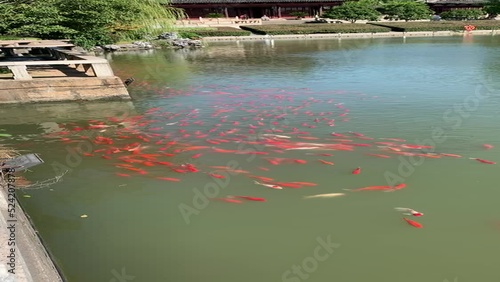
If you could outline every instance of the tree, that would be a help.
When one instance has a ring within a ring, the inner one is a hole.
[[[428,19],[433,13],[428,7],[425,3],[421,2],[404,0],[392,0],[383,5],[383,9],[385,14],[387,15],[389,19],[402,20],[408,21],[413,20]]]
[[[24,36],[35,36],[43,39],[50,38],[68,38],[73,39],[74,43],[85,48],[111,43],[115,41],[127,39],[140,39],[148,35],[157,35],[165,31],[171,30],[175,20],[184,16],[184,11],[168,6],[169,1],[161,0],[0,0],[0,34],[6,34]]]
[[[440,14],[441,18],[445,20],[476,20],[484,17],[485,16],[485,12],[484,10],[479,8],[480,9],[455,9],[444,12]]]
[[[488,17],[492,19],[496,17],[500,14],[500,0],[488,0],[486,4],[485,4],[483,8],[486,13],[488,13]]]
[[[380,15],[380,13],[373,8],[372,2],[368,1],[361,0],[359,1],[349,1],[345,2],[340,6],[335,7],[325,12],[324,16],[325,18],[340,19],[346,20],[354,23],[358,20],[368,20],[372,21],[377,20]]]

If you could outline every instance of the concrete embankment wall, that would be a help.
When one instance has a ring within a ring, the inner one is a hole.
[[[64,281],[58,270],[50,257],[27,216],[14,195],[14,193],[8,189],[7,181],[0,176],[0,273],[0,281],[33,282],[43,281],[60,282]],[[0,158],[10,158],[4,149],[0,146]]]
[[[126,88],[119,77],[100,77],[70,78],[58,77],[56,78],[48,78],[28,80],[12,80],[4,79],[0,80],[0,104],[25,103],[49,102],[92,100],[129,100],[131,99]]]
[[[407,32],[390,32],[368,33],[342,33],[320,34],[303,34],[281,35],[262,35],[240,36],[210,37],[206,37],[202,39],[205,42],[236,41],[268,40],[272,39],[277,40],[317,39],[333,39],[356,38],[379,38],[402,37],[431,37],[454,36],[463,36],[468,34],[475,35],[496,35],[500,34],[500,31],[492,30],[475,30],[470,32],[460,31],[437,31]]]

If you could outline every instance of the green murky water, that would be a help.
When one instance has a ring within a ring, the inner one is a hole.
[[[26,174],[31,181],[43,180],[69,168],[62,181],[48,188],[23,191],[32,198],[20,198],[60,268],[70,281],[170,281],[253,282],[257,281],[428,282],[460,281],[489,282],[500,281],[496,267],[500,258],[500,195],[498,165],[481,164],[470,157],[500,162],[500,37],[451,38],[236,42],[211,44],[204,49],[116,54],[108,56],[116,73],[124,79],[132,76],[137,80],[130,86],[133,103],[104,103],[77,105],[2,107],[3,128],[14,137],[0,140],[21,150],[39,153],[47,163]],[[273,178],[278,182],[310,182],[318,185],[278,190],[256,185],[250,175]],[[423,217],[412,218],[423,225],[422,229],[412,228],[393,207],[408,207],[424,213]],[[391,193],[376,191],[353,192],[343,190],[404,182],[408,187]],[[458,154],[462,158],[405,156],[374,142],[394,142],[391,147],[415,154]],[[247,201],[232,203],[205,198],[223,198],[229,195],[263,197],[267,202]],[[179,173],[154,161],[170,162],[176,166],[191,162],[200,172]],[[141,154],[157,154],[142,159],[142,163],[126,163],[127,156],[141,157],[128,150],[141,143]],[[359,144],[350,150],[321,150],[326,144]],[[304,199],[305,195],[345,193],[341,198]],[[82,136],[111,138],[113,144],[93,144]],[[433,146],[431,150],[402,149],[401,144],[417,144]],[[265,143],[261,133],[293,137]],[[232,173],[218,170],[210,166],[230,166],[250,173]],[[79,131],[90,124],[103,124],[111,127]],[[128,164],[140,169],[143,174],[117,167]],[[79,145],[83,152],[97,151],[86,157],[74,151]],[[288,159],[276,166],[267,161],[274,158]],[[156,177],[179,178],[179,182],[160,180]],[[355,167],[362,167],[361,175],[350,174]],[[211,178],[208,173],[222,174],[226,179]],[[321,149],[286,150],[295,146]],[[378,158],[366,154],[385,154],[391,158]],[[481,146],[486,143],[496,146],[488,151]],[[207,146],[197,150],[181,151],[194,146]],[[383,138],[399,138],[407,141],[395,142]],[[348,132],[360,133],[369,138],[360,138]],[[344,134],[345,138],[331,136],[332,132]],[[318,159],[333,162],[334,166],[321,163]],[[308,163],[295,163],[296,158]]]

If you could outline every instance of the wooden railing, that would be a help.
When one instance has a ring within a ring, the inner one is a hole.
[[[80,53],[60,48],[48,48],[49,51],[54,60],[39,60],[35,61],[31,60],[21,61],[10,61],[4,62],[0,61],[0,67],[7,67],[12,72],[14,80],[32,80],[33,78],[29,73],[27,67],[30,66],[56,66],[60,65],[73,66],[78,72],[86,73],[91,68],[95,77],[113,77],[114,75],[112,70],[107,60],[98,57],[81,55]]]

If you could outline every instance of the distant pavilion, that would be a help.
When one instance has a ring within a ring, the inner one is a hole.
[[[245,15],[250,18],[260,18],[265,15],[271,18],[294,18],[290,13],[295,12],[304,12],[310,17],[317,15],[322,15],[323,11],[331,9],[332,7],[341,5],[345,0],[172,0],[170,4],[174,7],[181,8],[185,10],[189,18],[194,18],[205,17],[211,13],[219,13],[227,18],[241,16]],[[437,13],[458,8],[478,8],[482,7],[486,0],[425,0],[429,7]]]

